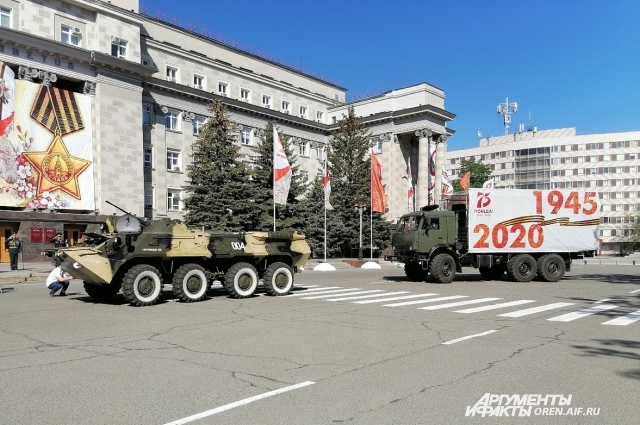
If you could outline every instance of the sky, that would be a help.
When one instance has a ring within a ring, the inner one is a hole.
[[[162,11],[167,19],[173,17],[223,36],[333,79],[348,90],[347,97],[400,88],[426,82],[445,91],[445,109],[457,115],[447,126],[456,132],[448,141],[448,150],[478,147],[478,131],[485,137],[505,134],[503,120],[495,108],[507,98],[518,103],[518,112],[512,116],[510,132],[516,132],[520,123],[543,129],[575,127],[578,135],[640,130],[640,0],[394,0],[236,0],[232,1],[192,0],[180,2],[165,0],[141,1],[141,6]]]

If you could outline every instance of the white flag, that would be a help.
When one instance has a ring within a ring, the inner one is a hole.
[[[449,178],[448,173],[445,167],[443,166],[442,171],[442,175],[441,184],[442,184],[441,191],[441,195],[444,196],[449,196],[453,195],[453,186],[450,181]]]
[[[407,174],[408,188],[407,195],[409,203],[409,206],[410,212],[413,212],[413,207],[414,191],[412,175],[411,170],[411,161],[409,156],[407,163]]]
[[[330,203],[330,200],[329,200],[331,192],[330,177],[329,171],[327,163],[329,161],[325,160],[324,163],[324,169],[323,182],[325,201],[325,210],[332,210],[334,209]]]
[[[275,126],[273,126],[273,135],[274,157],[273,161],[274,165],[274,180],[273,184],[274,194],[274,203],[284,205],[286,205],[292,177],[292,171],[283,146],[280,139]]]
[[[483,183],[483,188],[491,189],[495,188],[494,182],[493,178],[489,178],[488,180]]]

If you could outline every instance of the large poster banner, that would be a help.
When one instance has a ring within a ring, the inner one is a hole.
[[[12,70],[0,62],[0,206],[47,209],[95,210],[92,144],[91,97],[69,91],[21,80],[16,81]]]
[[[469,189],[469,237],[470,253],[519,252],[579,252],[599,249],[599,237],[600,205],[598,195],[595,191],[571,190],[547,190]]]

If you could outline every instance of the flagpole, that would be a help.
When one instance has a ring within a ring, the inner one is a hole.
[[[276,140],[275,138],[277,134],[275,127],[275,122],[273,125],[273,147],[272,164],[273,180],[272,184],[273,192],[273,231],[276,232],[276,198],[275,200],[276,192],[275,188],[276,178]]]
[[[327,161],[326,146],[324,154],[325,158],[324,162],[323,185],[324,198],[325,200],[323,208],[324,212],[324,262],[327,263],[327,222],[326,224],[327,218],[327,192],[324,186],[324,180],[327,174]]]
[[[370,260],[373,261],[373,218],[372,220],[373,212],[373,162],[371,159],[371,170],[370,175],[371,179],[370,190],[370,198],[371,203],[370,214]],[[374,155],[373,151],[372,149],[371,154]]]

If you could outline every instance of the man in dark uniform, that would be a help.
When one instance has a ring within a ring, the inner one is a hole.
[[[57,233],[53,240],[50,242],[53,243],[55,248],[59,248],[67,246],[66,245],[62,237],[62,235],[61,233]]]
[[[11,270],[18,270],[18,254],[20,253],[22,245],[21,241],[18,238],[16,232],[13,232],[10,238],[5,241],[5,248],[9,250],[10,258]]]

